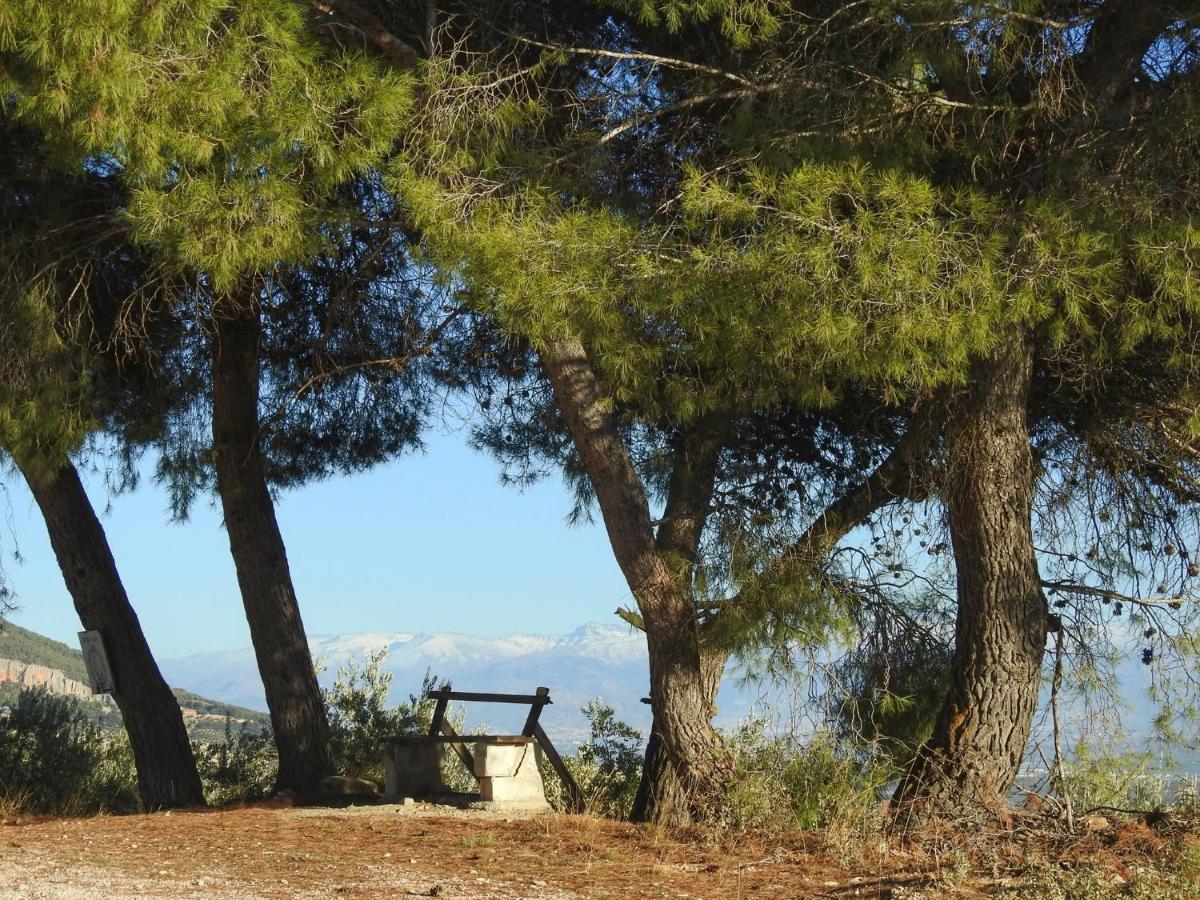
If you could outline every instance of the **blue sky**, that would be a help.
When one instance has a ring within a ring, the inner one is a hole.
[[[425,436],[427,450],[355,477],[334,479],[286,493],[277,508],[307,631],[312,634],[376,631],[450,631],[491,636],[515,632],[562,633],[588,621],[617,622],[612,612],[630,597],[600,525],[569,526],[564,522],[572,501],[556,475],[523,492],[499,485],[495,462],[467,447],[464,434],[429,433]],[[169,523],[166,496],[147,478],[137,492],[113,498],[102,520],[125,584],[155,654],[162,658],[250,645],[221,515],[201,500],[186,524]],[[75,646],[79,623],[50,549],[43,522],[18,475],[7,474],[0,504],[0,545],[5,573],[17,595],[18,611],[7,617],[14,623]],[[102,511],[110,499],[99,476],[85,478],[93,504]]]

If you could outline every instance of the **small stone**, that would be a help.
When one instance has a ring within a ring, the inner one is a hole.
[[[1108,819],[1099,815],[1090,815],[1085,818],[1084,823],[1086,830],[1091,831],[1102,831],[1107,830],[1110,826]]]

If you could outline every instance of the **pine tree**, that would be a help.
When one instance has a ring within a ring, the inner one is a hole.
[[[407,77],[385,73],[356,50],[318,42],[307,4],[282,0],[267,3],[165,2],[146,8],[138,2],[43,5],[15,0],[0,4],[0,49],[5,61],[3,80],[17,119],[41,131],[64,157],[90,156],[115,170],[130,190],[127,213],[133,235],[167,270],[194,277],[212,299],[214,430],[219,488],[281,757],[279,787],[311,794],[330,767],[324,713],[257,445],[259,273],[304,260],[319,249],[325,196],[366,168],[389,147],[412,101]]]
[[[762,85],[754,117],[708,101],[715,154],[701,171],[750,169],[731,187],[707,187],[712,203],[742,225],[737,262],[796,249],[773,225],[787,208],[761,186],[782,183],[817,160],[864,159],[878,171],[909,171],[926,183],[935,204],[928,212],[976,242],[949,270],[940,252],[872,258],[830,255],[824,272],[801,268],[798,274],[818,284],[825,273],[841,273],[848,334],[858,341],[873,318],[894,323],[892,368],[845,356],[831,329],[814,344],[828,354],[816,369],[839,357],[849,378],[901,398],[931,388],[944,397],[946,465],[940,492],[948,513],[958,580],[958,628],[948,696],[934,734],[897,794],[902,816],[957,815],[1001,806],[1022,761],[1036,703],[1047,630],[1057,626],[1046,605],[1033,533],[1038,455],[1049,440],[1120,419],[1094,407],[1086,423],[1078,412],[1107,379],[1129,385],[1123,373],[1157,360],[1160,394],[1142,390],[1143,415],[1161,414],[1179,434],[1189,426],[1171,389],[1191,397],[1194,378],[1191,242],[1197,140],[1189,121],[1197,84],[1194,3],[1057,4],[1052,13],[1037,5],[999,4],[964,11],[954,4],[881,4],[865,18],[831,5],[780,11],[787,25],[749,48],[738,67]],[[911,201],[890,187],[879,205],[865,203],[867,241],[883,246],[897,234],[887,208],[912,210]],[[929,275],[940,270],[959,282],[940,314],[928,315]],[[853,304],[860,285],[874,291],[873,307],[896,303],[891,319]],[[930,327],[960,334],[957,344],[928,343]],[[751,169],[736,161],[751,154],[761,161]],[[792,221],[802,230],[811,205]],[[839,98],[838,115],[829,115],[830,98]]]
[[[107,648],[115,680],[114,696],[133,751],[142,806],[155,809],[204,804],[202,789],[179,705],[158,669],[121,580],[103,529],[71,461],[105,412],[105,398],[95,385],[103,370],[112,366],[99,349],[107,339],[104,322],[111,318],[111,304],[146,275],[142,261],[119,237],[121,229],[115,226],[115,206],[121,195],[107,179],[92,172],[60,173],[49,168],[35,136],[3,120],[4,200],[0,215],[0,252],[4,256],[2,390],[0,394],[0,443],[24,478],[43,516],[52,546],[84,629],[98,631]]]
[[[711,423],[787,403],[821,409],[854,385],[894,404],[933,402],[950,460],[940,489],[950,513],[959,578],[959,646],[953,687],[931,745],[900,794],[938,815],[994,806],[1017,774],[1035,704],[1049,618],[1033,542],[1034,464],[1029,406],[1052,386],[1038,374],[1074,364],[1081,380],[1105,358],[1117,367],[1165,341],[1180,348],[1171,365],[1189,365],[1190,273],[1173,283],[1162,274],[1190,272],[1187,211],[1169,228],[1151,226],[1133,154],[1123,155],[1113,137],[1136,110],[1148,137],[1189,107],[1192,45],[1181,38],[1169,74],[1133,81],[1149,50],[1188,29],[1186,4],[1107,4],[1098,16],[1087,3],[1052,20],[1021,9],[972,12],[967,31],[950,29],[951,4],[883,4],[864,19],[833,4],[755,14],[755,4],[638,5],[583,49],[541,43],[550,65],[578,57],[615,61],[589,84],[590,91],[622,93],[621,105],[577,101],[569,131],[499,125],[500,131],[551,137],[524,147],[519,163],[532,171],[516,189],[488,178],[494,158],[466,157],[479,174],[435,171],[453,190],[398,179],[420,214],[427,239],[474,291],[475,301],[535,347],[601,512],[649,633],[664,622],[660,670],[689,673],[682,697],[665,683],[654,687],[679,716],[657,707],[655,731],[685,774],[682,807],[720,792],[718,744],[696,718],[705,715],[705,673],[690,566],[673,569],[656,551],[679,519],[693,522],[713,489],[707,475],[724,448]],[[655,430],[676,435],[682,466],[657,465],[668,515],[653,517],[631,442]],[[1195,146],[1185,125],[1155,157],[1181,178]],[[667,473],[701,485],[692,514],[672,506]],[[697,544],[684,541],[673,558],[690,562]],[[553,98],[540,98],[549,121],[560,122]],[[1114,66],[1095,61],[1114,47],[1124,48]],[[1081,52],[1077,28],[1096,17]],[[830,117],[831,97],[844,104],[844,114]],[[1145,265],[1153,245],[1162,270]],[[462,203],[474,188],[484,199]]]

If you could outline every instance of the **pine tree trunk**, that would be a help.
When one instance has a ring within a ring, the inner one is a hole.
[[[721,803],[733,764],[711,721],[719,668],[702,662],[696,611],[689,586],[687,552],[680,552],[693,539],[656,541],[646,496],[626,445],[584,347],[577,339],[567,338],[546,343],[540,350],[545,371],[555,393],[556,400],[597,497],[613,552],[641,611],[649,652],[653,724],[645,771],[635,807],[636,818],[671,824],[688,823],[713,812]],[[705,500],[679,516],[667,516],[673,523],[666,530],[697,531],[708,509]],[[692,472],[682,493],[702,499],[710,489]]]
[[[946,435],[949,457],[944,491],[957,569],[958,614],[950,686],[933,734],[894,796],[898,823],[905,825],[935,818],[963,819],[983,813],[1003,816],[1007,794],[1017,777],[1036,711],[1047,628],[1047,605],[1041,588],[1031,529],[1034,472],[1026,414],[1032,365],[1027,345],[1012,343],[975,369],[970,392],[956,410]]]
[[[694,638],[672,640],[664,629],[655,629],[655,638],[647,628],[647,640],[650,651],[652,723],[643,772],[631,815],[631,819],[681,827],[717,813],[723,804],[725,788],[732,773],[732,759],[711,722],[716,710],[715,697],[728,657],[723,653],[706,649],[696,654]]]
[[[47,478],[21,467],[46,524],[50,541],[84,629],[101,633],[115,684],[114,698],[120,711],[134,756],[141,802],[146,810],[204,805],[202,787],[178,702],[160,673],[122,583],[103,530],[74,467],[68,462]]]
[[[321,780],[332,772],[328,740],[328,724],[292,582],[285,549],[266,480],[258,434],[259,346],[260,323],[256,311],[228,310],[216,316],[213,349],[213,436],[218,488],[235,567],[279,753],[278,789],[289,789],[305,797],[317,793]]]

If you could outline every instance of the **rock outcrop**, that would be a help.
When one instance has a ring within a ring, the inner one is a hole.
[[[104,700],[92,693],[91,687],[87,684],[68,678],[62,671],[44,666],[6,659],[0,659],[0,683],[14,683],[24,687],[32,688],[41,687],[55,694],[75,697],[82,700]]]

